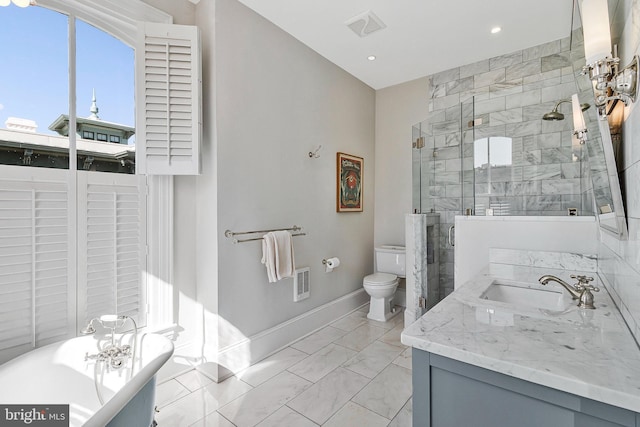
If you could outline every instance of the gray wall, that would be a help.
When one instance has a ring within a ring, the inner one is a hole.
[[[376,158],[375,179],[375,244],[405,244],[405,214],[412,212],[411,193],[412,172],[409,166],[411,162],[411,125],[425,118],[428,112],[425,100],[428,93],[429,82],[427,77],[417,79],[376,91],[375,146]]]
[[[205,46],[205,137],[204,174],[198,178],[197,238],[198,300],[203,304],[205,323],[205,358],[209,349],[221,348],[270,328],[361,288],[362,278],[373,271],[374,137],[375,91],[235,0],[216,0],[215,6],[198,4],[198,22],[209,40]],[[234,244],[223,235],[226,229],[237,231],[287,227],[295,224],[304,227],[307,236],[294,238],[296,266],[311,266],[311,298],[293,303],[292,278],[269,284],[261,261],[261,242]],[[336,213],[336,151],[364,157],[364,213]],[[340,257],[343,264],[331,274],[325,273],[321,261],[330,256]],[[320,159],[309,159],[308,152],[321,144]],[[217,329],[220,336],[208,333]]]

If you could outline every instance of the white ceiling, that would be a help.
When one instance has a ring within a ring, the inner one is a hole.
[[[377,90],[458,66],[570,36],[572,0],[239,0],[323,56]],[[345,24],[346,20],[370,9],[386,24],[387,28],[363,38],[358,37]],[[491,34],[490,29],[495,26],[503,27],[499,34]],[[366,60],[369,55],[376,55],[376,61]]]

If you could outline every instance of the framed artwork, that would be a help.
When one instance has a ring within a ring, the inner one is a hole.
[[[363,212],[362,190],[363,176],[363,158],[343,153],[337,152],[337,212]]]

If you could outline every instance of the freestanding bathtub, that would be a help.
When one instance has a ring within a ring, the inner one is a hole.
[[[102,335],[83,336],[41,347],[18,357],[0,366],[0,404],[40,405],[69,404],[69,426],[102,427],[149,427],[153,421],[155,394],[155,374],[173,353],[173,343],[168,339],[158,334],[138,334],[135,361],[129,359],[124,366],[118,369],[111,368],[108,362],[100,361],[84,356],[98,354],[111,339]],[[116,343],[133,345],[133,333],[116,334]]]

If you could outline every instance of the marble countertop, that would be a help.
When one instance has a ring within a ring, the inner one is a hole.
[[[544,274],[552,274],[569,281],[569,271],[545,268],[490,264],[484,272],[458,289],[403,331],[401,340],[405,345],[538,384],[634,411],[640,413],[640,350],[618,310],[597,277],[595,284],[601,288],[600,292],[594,293],[596,310],[580,310],[564,289],[567,308],[562,311],[543,310],[483,299],[479,296],[496,280],[542,288],[537,279]]]

